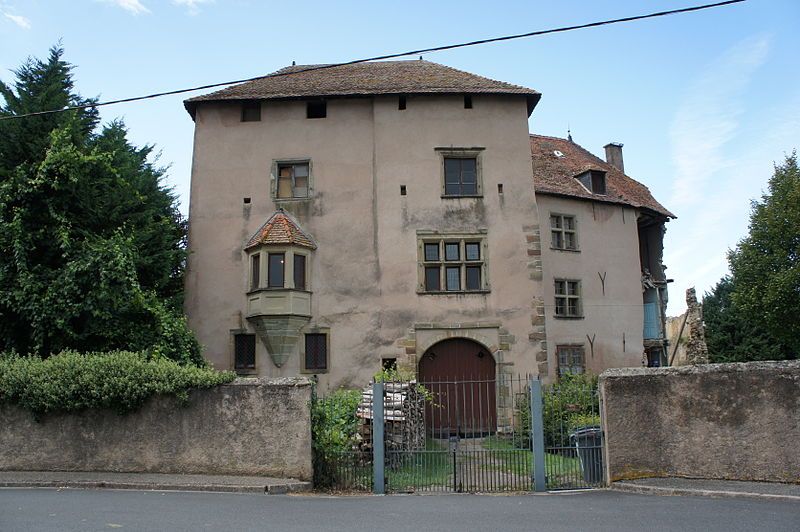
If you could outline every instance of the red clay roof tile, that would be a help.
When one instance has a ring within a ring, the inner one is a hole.
[[[245,246],[245,250],[249,249],[262,244],[269,245],[294,245],[304,247],[311,249],[316,249],[316,245],[312,237],[303,231],[298,223],[289,215],[282,210],[279,210],[274,213],[257,232],[253,235]]]
[[[575,197],[583,199],[628,205],[635,207],[648,209],[667,217],[676,218],[672,213],[655,200],[647,187],[633,179],[572,141],[567,139],[540,135],[530,135],[530,140],[535,192],[539,194],[548,194]],[[598,169],[606,172],[607,195],[597,195],[587,191],[574,177],[589,169]],[[556,151],[561,152],[561,156],[556,155]]]
[[[185,100],[184,105],[193,116],[197,104],[206,101],[282,99],[294,99],[303,98],[435,93],[444,94],[505,94],[526,96],[529,113],[533,110],[541,95],[535,90],[483,77],[436,63],[422,60],[408,61],[382,61],[343,65],[299,65],[284,68],[274,73],[255,80],[235,85],[212,93]],[[307,69],[323,67],[323,69],[303,71]]]

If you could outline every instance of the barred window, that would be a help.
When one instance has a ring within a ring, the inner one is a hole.
[[[256,349],[255,334],[234,334],[234,366],[235,370],[250,370],[255,369],[256,361],[255,353]]]
[[[321,333],[310,333],[305,335],[305,370],[328,370],[327,338],[327,334]]]
[[[555,279],[555,317],[582,317],[582,310],[580,290],[580,280]]]

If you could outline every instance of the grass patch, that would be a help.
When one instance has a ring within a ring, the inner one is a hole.
[[[447,485],[452,474],[452,455],[440,444],[428,437],[424,450],[405,453],[391,453],[398,462],[395,466],[387,467],[386,472],[387,486],[390,491],[409,491],[432,486]]]

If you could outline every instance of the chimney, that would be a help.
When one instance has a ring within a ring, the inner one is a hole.
[[[607,163],[613,166],[624,173],[624,167],[622,150],[623,144],[621,143],[613,143],[613,142],[604,146],[605,150],[606,158]]]

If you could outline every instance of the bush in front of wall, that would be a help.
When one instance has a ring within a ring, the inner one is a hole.
[[[313,458],[314,466],[314,486],[323,489],[342,485],[340,477],[355,466],[352,462],[355,458],[358,440],[358,423],[357,412],[362,393],[358,390],[340,389],[323,398],[314,396],[311,406]]]
[[[220,372],[207,367],[178,363],[165,357],[136,352],[120,351],[101,353],[79,353],[72,351],[65,352],[43,359],[37,356],[0,355],[0,404],[13,404],[31,411],[37,419],[48,413],[81,411],[86,409],[107,408],[123,414],[138,408],[151,396],[159,394],[176,396],[182,401],[188,401],[188,394],[191,389],[207,388],[230,382],[236,377],[233,372]]]

